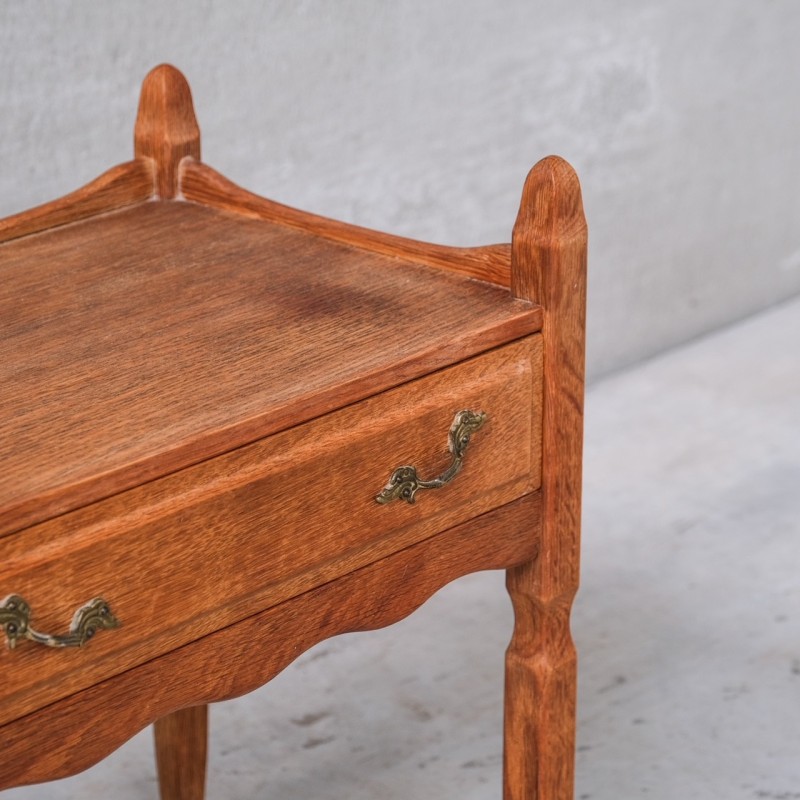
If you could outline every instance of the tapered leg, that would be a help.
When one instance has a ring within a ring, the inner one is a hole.
[[[158,720],[154,725],[154,733],[157,767],[161,800],[204,800],[207,747],[208,705],[201,705],[180,710]]]
[[[576,697],[576,658],[569,631],[569,616],[571,596],[550,598],[543,596],[536,580],[536,562],[508,570],[507,585],[515,610],[515,632],[506,655],[504,800],[573,800],[573,781]]]

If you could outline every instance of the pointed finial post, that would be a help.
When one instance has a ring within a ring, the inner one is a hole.
[[[556,292],[585,282],[587,232],[578,177],[572,167],[560,157],[550,156],[538,162],[531,170],[526,178],[519,210],[512,236],[512,291],[514,295],[540,304],[547,310],[563,312],[560,304],[563,299]],[[585,298],[581,296],[574,305],[580,305]],[[554,308],[554,301],[558,301],[559,309]]]
[[[182,158],[189,156],[200,160],[200,133],[194,112],[190,87],[181,72],[171,65],[163,64],[153,69],[146,77],[142,86],[134,136],[134,150],[136,158],[151,158],[155,163],[155,189],[158,198],[169,199],[176,197],[179,192],[178,168]]]
[[[575,737],[576,657],[570,631],[570,609],[578,585],[581,493],[587,233],[578,178],[569,164],[558,157],[548,157],[533,167],[526,181],[512,238],[511,293],[543,307],[542,517],[538,558],[507,571],[507,584],[515,612],[515,631],[506,656],[504,800],[572,800]]]

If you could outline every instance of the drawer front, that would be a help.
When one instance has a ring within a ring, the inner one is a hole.
[[[5,538],[0,573],[0,598],[17,593],[31,606],[31,628],[63,635],[76,608],[101,595],[122,624],[114,630],[101,630],[82,648],[53,648],[21,639],[14,650],[0,649],[4,677],[0,706],[0,724],[160,655],[515,499],[540,486],[541,394],[541,337],[532,336],[232,452]],[[486,423],[471,436],[460,473],[442,488],[419,489],[414,505],[398,499],[382,505],[375,500],[396,467],[413,464],[424,481],[446,472],[454,457],[447,448],[449,430],[457,412],[467,409],[486,413]]]

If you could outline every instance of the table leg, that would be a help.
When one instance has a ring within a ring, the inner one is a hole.
[[[154,725],[155,750],[161,800],[203,800],[205,791],[205,782],[207,747],[208,705],[201,705],[180,710],[158,720]]]
[[[578,178],[570,166],[558,157],[547,157],[534,166],[526,181],[512,237],[511,278],[513,295],[542,305],[544,362],[542,429],[542,521],[538,536],[539,553],[536,559],[508,571],[507,584],[516,615],[515,631],[506,657],[504,800],[573,800],[576,658],[569,627],[570,608],[578,585],[581,494],[587,233]]]
[[[536,563],[532,562],[507,571],[507,585],[514,606],[516,619],[514,635],[506,654],[504,800],[573,800],[573,783],[576,697],[576,657],[569,630],[571,592],[565,597],[547,598],[536,585]]]

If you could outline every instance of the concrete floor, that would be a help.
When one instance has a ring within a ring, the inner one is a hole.
[[[574,613],[574,631],[581,657],[577,797],[581,800],[735,800],[800,798],[800,303],[799,299],[592,386],[587,401],[583,584]],[[502,653],[511,631],[511,613],[500,573],[481,573],[450,584],[413,616],[388,630],[335,638],[309,651],[269,685],[246,697],[213,707],[208,798],[332,800],[488,799],[500,797]],[[59,783],[8,791],[9,800],[108,798],[138,800],[157,797],[149,731],[145,731],[96,768]]]

